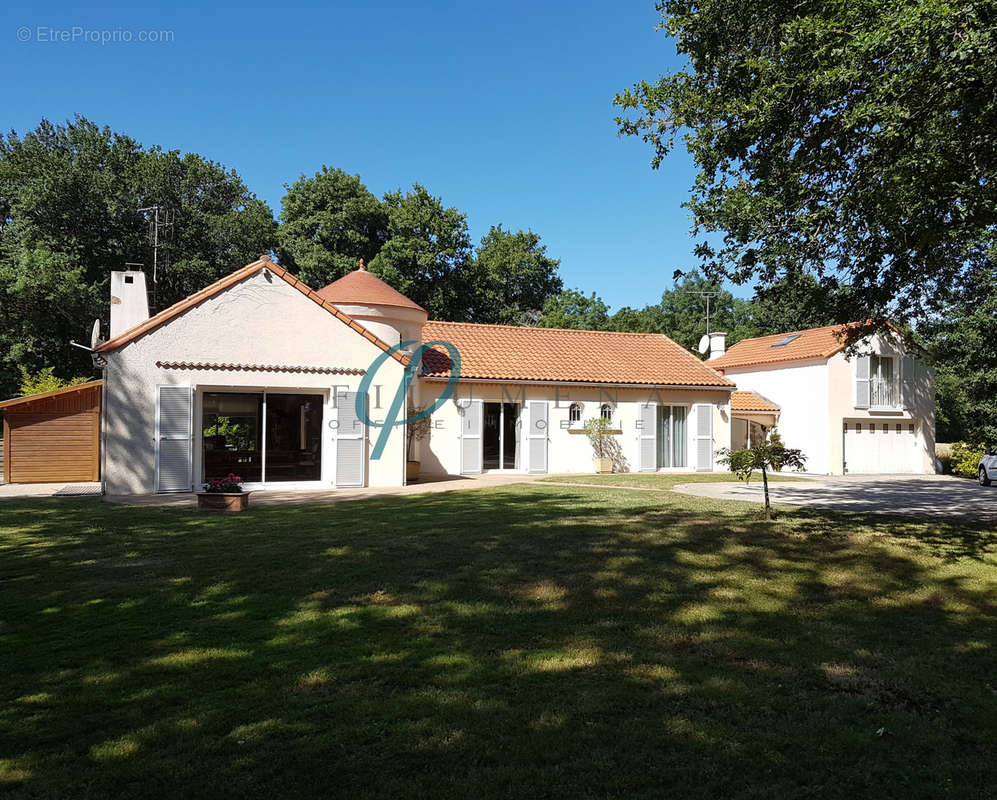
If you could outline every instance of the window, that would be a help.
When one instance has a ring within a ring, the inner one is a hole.
[[[576,403],[572,403],[569,407],[568,418],[570,424],[581,423],[581,416],[582,410],[580,404]]]
[[[801,334],[789,334],[769,347],[774,348],[784,347],[799,338],[800,338]]]
[[[683,406],[666,406],[662,405],[657,407],[656,455],[658,468],[679,467],[686,467],[687,417],[687,408]]]
[[[611,404],[606,403],[601,405],[600,410],[600,417],[608,422],[613,422],[613,408]]]
[[[899,404],[899,389],[896,378],[896,373],[893,356],[878,356],[872,355],[870,359],[870,390],[872,407],[887,408],[896,408]]]

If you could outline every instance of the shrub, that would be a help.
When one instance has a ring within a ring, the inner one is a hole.
[[[976,477],[979,463],[985,453],[984,445],[961,442],[952,443],[951,469],[954,474],[965,477]]]
[[[230,472],[226,477],[211,479],[204,484],[203,491],[209,493],[238,493],[244,491],[241,484],[242,478]]]

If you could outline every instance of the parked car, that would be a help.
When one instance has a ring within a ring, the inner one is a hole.
[[[997,480],[997,448],[988,448],[978,464],[978,478],[981,486],[990,486],[992,481]]]

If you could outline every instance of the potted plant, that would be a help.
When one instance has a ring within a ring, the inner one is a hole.
[[[211,479],[203,485],[203,490],[197,493],[199,511],[241,512],[248,508],[250,493],[244,490],[241,484],[242,478],[231,473],[226,477]]]
[[[587,420],[583,425],[583,429],[590,442],[593,452],[593,463],[596,473],[601,474],[613,473],[612,444],[611,424],[609,420],[600,417]]]
[[[431,418],[428,414],[416,420],[406,422],[407,448],[406,477],[407,482],[414,482],[418,480],[421,469],[421,462],[413,457],[414,443],[421,441],[428,436],[431,425]],[[426,407],[418,407],[410,403],[407,410],[407,419],[411,420],[418,415],[425,413]]]

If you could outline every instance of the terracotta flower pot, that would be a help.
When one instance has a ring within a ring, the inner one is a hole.
[[[198,511],[233,512],[242,512],[248,508],[250,492],[235,492],[231,493],[209,492],[197,492]]]
[[[421,468],[421,462],[416,460],[408,460],[406,463],[406,476],[407,482],[413,482],[418,480]]]
[[[601,474],[609,474],[613,472],[613,463],[611,458],[593,458],[593,465],[596,473]]]

